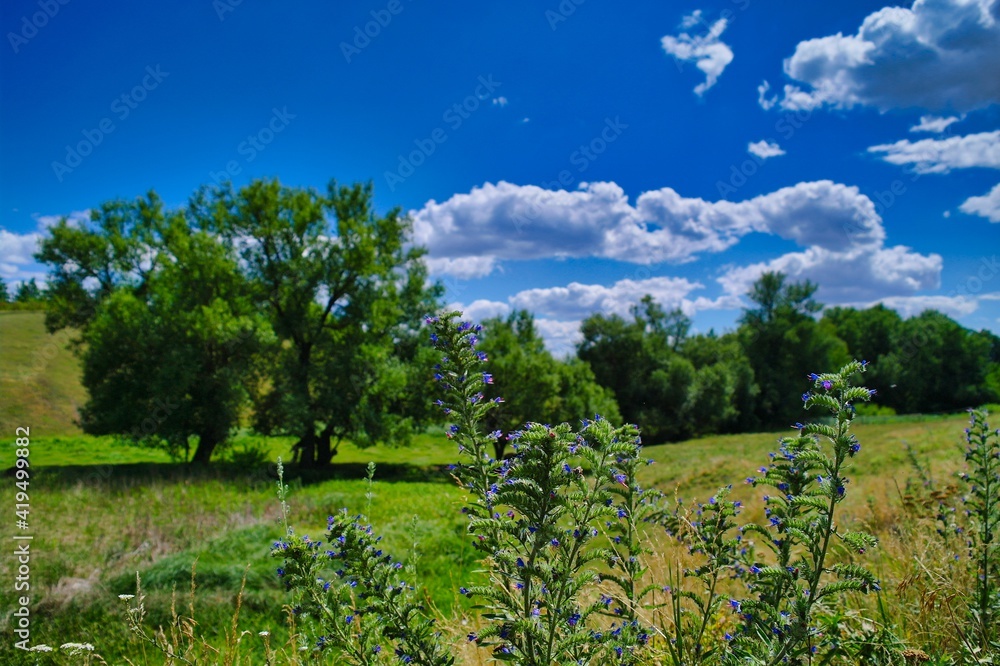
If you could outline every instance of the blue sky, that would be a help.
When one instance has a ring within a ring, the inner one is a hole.
[[[882,301],[909,315],[934,306],[974,329],[1000,327],[1000,0],[930,0],[893,6],[881,1],[827,3],[745,0],[610,3],[605,0],[470,3],[397,0],[328,3],[189,0],[175,3],[13,1],[0,9],[0,276],[10,283],[45,273],[30,257],[46,225],[114,198],[134,198],[154,188],[170,205],[181,205],[198,186],[229,177],[238,185],[258,177],[278,177],[288,185],[324,187],[328,180],[373,180],[380,209],[400,206],[413,214],[416,240],[429,248],[431,269],[447,286],[449,299],[479,318],[524,306],[534,311],[553,350],[569,351],[579,321],[593,311],[624,314],[645,292],[692,315],[697,331],[734,326],[748,285],[765,269],[819,282],[822,303],[863,306]]]

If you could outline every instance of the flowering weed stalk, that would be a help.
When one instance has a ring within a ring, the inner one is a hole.
[[[748,562],[751,578],[748,586],[754,597],[731,603],[742,619],[742,627],[732,640],[728,663],[778,664],[811,662],[839,649],[818,630],[815,616],[846,591],[879,591],[879,583],[868,569],[847,559],[830,564],[832,545],[841,544],[847,553],[860,555],[877,545],[876,539],[867,533],[838,530],[835,520],[837,508],[846,495],[848,461],[860,451],[860,444],[850,430],[855,411],[854,402],[869,400],[874,391],[852,384],[852,377],[865,371],[865,363],[854,361],[835,373],[810,376],[815,389],[803,395],[805,408],[822,408],[833,414],[833,424],[815,423],[794,425],[800,435],[782,439],[779,453],[772,453],[772,464],[762,468],[758,477],[751,479],[753,485],[773,488],[776,494],[765,496],[767,524],[750,524],[743,527],[745,535],[760,535],[762,546],[772,553],[768,562]]]
[[[295,612],[301,618],[312,621],[315,652],[330,650],[338,655],[339,663],[366,665],[393,663],[419,664],[429,666],[450,666],[455,660],[445,649],[432,619],[425,613],[414,586],[402,579],[404,566],[379,548],[380,539],[360,515],[349,515],[346,510],[328,518],[327,542],[315,541],[306,536],[297,537],[285,522],[285,537],[272,544],[272,555],[283,559],[283,564],[277,571],[296,598]],[[287,522],[286,492],[279,463],[279,496]]]
[[[722,593],[726,577],[741,577],[745,570],[740,564],[743,551],[742,536],[737,529],[736,519],[742,508],[742,502],[727,499],[732,486],[721,489],[705,503],[699,503],[693,513],[679,499],[671,512],[659,512],[655,518],[656,522],[666,527],[669,534],[688,547],[688,553],[700,559],[696,566],[681,569],[680,563],[668,570],[668,585],[662,589],[668,596],[667,607],[671,623],[662,627],[667,640],[667,649],[673,664],[683,665],[718,662],[721,640],[712,640],[707,631],[711,623],[717,619],[728,598]],[[695,591],[685,586],[685,581],[695,581]]]
[[[615,428],[598,416],[577,434],[566,424],[553,427],[532,422],[510,435],[515,453],[502,461],[491,458],[487,446],[502,433],[481,433],[481,418],[503,399],[483,396],[493,377],[481,370],[487,356],[476,349],[480,328],[458,320],[458,312],[427,320],[433,329],[432,340],[444,355],[435,370],[445,396],[437,404],[456,421],[447,432],[458,443],[462,461],[453,470],[471,496],[466,510],[475,547],[484,554],[488,584],[462,588],[461,593],[480,599],[487,625],[480,632],[469,634],[468,639],[491,649],[497,659],[530,666],[569,663],[634,663],[647,636],[636,619],[635,602],[642,594],[636,583],[642,572],[637,558],[639,550],[634,520],[638,514],[638,489],[633,476],[639,449],[638,432],[634,427]],[[619,595],[597,594],[602,579],[616,584]],[[610,625],[596,621],[604,614],[617,616]]]
[[[969,469],[960,476],[967,487],[964,501],[968,527],[967,531],[970,560],[975,570],[975,587],[969,604],[970,630],[961,635],[970,663],[994,663],[993,658],[1000,658],[1000,430],[990,428],[986,412],[972,410],[970,427],[965,430],[967,445],[965,456]]]

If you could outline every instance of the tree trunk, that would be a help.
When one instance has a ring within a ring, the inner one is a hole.
[[[214,433],[207,432],[199,435],[199,441],[194,456],[191,460],[191,464],[209,464],[213,452],[216,447],[223,439]]]
[[[310,428],[297,443],[293,447],[295,452],[294,457],[295,462],[303,466],[310,467],[314,466],[316,461],[316,437],[314,431]]]
[[[495,453],[495,460],[499,461],[503,460],[506,446],[506,439],[502,436],[493,441],[493,445]]]
[[[315,463],[315,467],[322,467],[328,465],[336,454],[339,447],[339,440],[336,446],[331,447],[331,443],[333,428],[328,425],[319,435],[317,441],[317,447]]]

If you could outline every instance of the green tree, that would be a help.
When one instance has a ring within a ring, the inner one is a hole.
[[[286,433],[297,437],[296,460],[307,465],[325,465],[332,459],[342,438],[350,436],[362,444],[403,437],[413,423],[407,417],[392,414],[390,408],[408,403],[406,391],[415,380],[399,365],[407,360],[393,353],[397,347],[416,353],[418,312],[434,311],[439,290],[426,288],[427,277],[420,249],[409,245],[410,221],[396,208],[379,217],[372,208],[372,186],[339,186],[332,181],[325,195],[314,190],[283,187],[276,181],[256,181],[241,189],[226,188],[202,192],[193,210],[203,227],[215,230],[239,249],[244,271],[252,287],[253,302],[269,317],[277,342],[267,355],[271,358],[268,389],[255,396],[255,424],[264,433]]]
[[[756,425],[767,426],[787,425],[798,418],[799,410],[794,405],[794,396],[801,394],[805,375],[812,368],[838,367],[847,363],[848,355],[846,344],[836,336],[835,328],[831,322],[818,323],[814,316],[823,308],[813,297],[818,286],[808,281],[787,284],[785,275],[779,272],[765,272],[752,286],[748,296],[756,306],[744,311],[739,331],[743,348],[752,368],[760,392],[756,402]]]
[[[91,224],[78,225],[65,218],[49,229],[49,235],[42,240],[36,260],[49,266],[46,296],[46,326],[50,333],[68,327],[84,330],[97,312],[99,306],[118,289],[123,289],[143,299],[147,280],[159,269],[161,236],[166,214],[161,199],[151,191],[144,199],[107,201],[91,212]]]
[[[491,431],[499,430],[505,435],[494,441],[495,456],[499,460],[504,454],[507,434],[522,427],[528,420],[555,424],[576,421],[582,417],[598,414],[614,420],[620,418],[618,407],[611,393],[598,384],[589,365],[577,359],[561,361],[553,357],[547,349],[531,314],[524,310],[516,310],[504,318],[487,319],[483,323],[483,338],[477,347],[488,356],[486,367],[505,401],[488,414],[487,425]]]
[[[1,277],[0,280],[0,303],[6,303],[10,302],[10,296],[7,284]]]
[[[15,294],[14,301],[18,303],[34,303],[42,300],[43,296],[42,291],[37,284],[34,277],[29,280],[23,281],[19,284]]]
[[[590,365],[599,384],[611,390],[620,407],[624,419],[641,425],[644,436],[654,441],[673,440],[689,435],[693,430],[690,398],[696,375],[695,367],[677,351],[684,345],[690,321],[678,310],[667,313],[648,295],[632,308],[632,321],[627,320],[617,315],[594,314],[581,324],[582,340],[578,348],[578,357]]]
[[[205,464],[238,423],[257,354],[268,335],[267,323],[254,310],[232,251],[207,232],[193,230],[179,213],[164,220],[157,258],[158,270],[148,275],[141,294],[121,287],[98,305],[83,332],[83,380],[90,396],[80,415],[84,431],[94,434],[123,434],[134,440],[153,442],[189,459],[191,438],[198,438],[192,462]]]
[[[988,332],[977,333],[967,329],[940,312],[929,310],[903,321],[894,336],[893,350],[881,360],[882,370],[890,386],[879,397],[880,401],[901,412],[941,412],[977,406],[998,398],[989,385],[988,378],[993,367],[991,359],[995,343],[995,336]]]

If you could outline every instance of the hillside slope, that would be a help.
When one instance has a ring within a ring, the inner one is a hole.
[[[80,361],[66,347],[72,333],[64,330],[52,336],[44,329],[44,313],[35,311],[0,311],[0,431],[6,436],[12,435],[15,427],[30,426],[32,436],[79,433],[79,428],[75,424],[78,410],[86,401],[86,392],[81,383]]]

